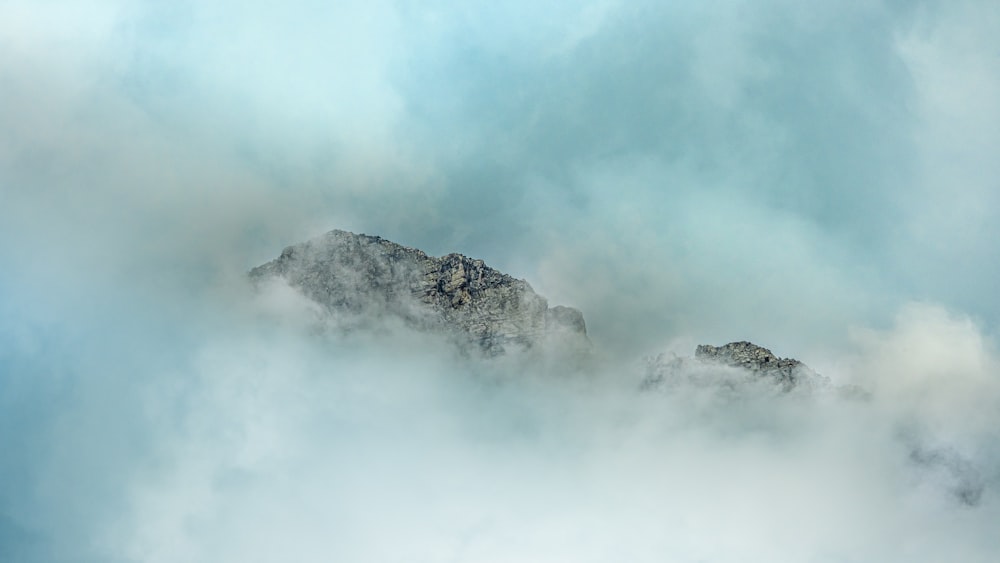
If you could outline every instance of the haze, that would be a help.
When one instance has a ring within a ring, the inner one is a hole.
[[[636,561],[994,562],[999,558],[1000,386],[996,348],[1000,300],[1000,37],[1000,5],[989,0],[796,3],[782,0],[699,2],[245,2],[0,1],[0,560],[18,562],[487,561]],[[432,335],[392,331],[343,337],[317,328],[315,307],[284,287],[253,292],[244,274],[290,245],[334,228],[374,234],[437,255],[458,251],[527,281],[551,302],[583,310],[597,359],[583,372],[547,362],[464,360]],[[752,385],[733,391],[695,379],[671,389],[641,394],[642,357],[746,339],[801,360],[831,379],[832,389],[812,394],[775,394]]]

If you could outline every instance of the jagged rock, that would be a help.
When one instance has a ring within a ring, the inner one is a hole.
[[[277,259],[252,269],[248,275],[256,282],[276,278],[282,279],[340,319],[349,318],[354,326],[363,325],[387,316],[401,320],[415,329],[442,331],[474,344],[488,355],[497,355],[514,348],[533,348],[552,338],[581,350],[589,347],[584,319],[579,311],[566,307],[549,307],[546,299],[536,294],[529,284],[491,268],[482,261],[454,253],[438,258],[378,237],[335,230],[320,237],[286,248]]]
[[[483,261],[453,253],[439,258],[379,237],[334,230],[320,237],[285,248],[277,259],[252,269],[248,276],[258,284],[267,280],[280,279],[322,307],[340,328],[374,328],[383,320],[399,320],[416,330],[446,333],[492,357],[512,350],[548,347],[585,353],[590,347],[583,315],[576,309],[561,306],[549,307],[546,299],[536,294],[529,284],[487,266]],[[694,358],[666,358],[661,355],[647,361],[644,388],[659,386],[680,380],[711,385],[738,386],[747,381],[771,382],[787,391],[803,383],[820,382],[824,379],[797,360],[779,358],[766,349],[748,342],[734,342],[722,346],[698,345]]]
[[[781,389],[787,391],[804,384],[822,384],[825,379],[798,360],[777,357],[770,350],[745,341],[728,343],[722,346],[702,345],[697,346],[694,358],[673,357],[668,359],[663,354],[647,360],[645,377],[641,386],[646,389],[662,386],[682,379],[688,381],[699,380],[703,382],[710,380],[730,387],[745,381],[762,381],[778,385]],[[733,378],[731,372],[721,373],[718,368],[738,368],[749,377]]]
[[[769,350],[746,341],[728,343],[718,347],[710,345],[700,345],[696,348],[695,357],[703,361],[708,361],[720,363],[731,366],[745,368],[758,375],[771,377],[786,385],[794,385],[799,379],[814,374],[800,361],[793,359],[777,357]]]

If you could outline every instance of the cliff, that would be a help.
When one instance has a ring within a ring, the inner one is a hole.
[[[487,266],[483,261],[456,254],[434,257],[416,249],[403,246],[379,237],[334,230],[312,240],[285,248],[279,257],[250,271],[250,278],[258,283],[267,279],[280,278],[326,309],[333,316],[360,325],[371,320],[388,317],[399,319],[412,328],[446,333],[490,356],[516,349],[532,348],[552,339],[579,349],[589,348],[583,316],[577,309],[562,306],[549,307],[547,300],[536,293],[526,281],[514,278]]]
[[[489,357],[519,350],[557,348],[561,352],[584,352],[590,349],[583,315],[576,309],[560,306],[550,307],[546,299],[536,293],[527,282],[493,269],[480,260],[453,253],[439,258],[379,237],[334,230],[314,239],[285,248],[277,258],[248,272],[254,283],[280,279],[322,307],[338,326],[350,329],[370,328],[384,320],[400,321],[414,329],[445,334],[457,341],[464,350],[477,351]],[[771,383],[786,391],[804,385],[822,384],[825,379],[797,360],[777,357],[768,349],[743,341],[718,346],[699,345],[694,356],[668,359],[661,355],[646,361],[643,388],[667,386],[685,380],[706,384],[741,385],[745,383]]]

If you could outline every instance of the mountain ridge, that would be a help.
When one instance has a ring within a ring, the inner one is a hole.
[[[250,270],[249,277],[256,282],[271,278],[280,278],[337,317],[348,321],[388,315],[398,318],[413,328],[447,333],[489,356],[497,356],[518,348],[535,348],[554,338],[579,349],[590,349],[582,312],[570,307],[549,305],[528,283],[486,265],[484,261],[453,253],[439,257],[375,236],[334,230],[318,237],[285,248],[278,258]]]
[[[251,269],[248,275],[256,284],[278,277],[351,328],[364,327],[371,319],[387,316],[399,319],[412,328],[448,334],[466,350],[471,348],[490,358],[518,350],[558,347],[576,354],[586,354],[592,351],[583,314],[573,307],[549,306],[547,299],[535,293],[530,284],[486,265],[484,261],[454,252],[437,258],[419,250],[377,236],[333,230],[319,236],[285,248],[276,259]],[[746,370],[754,379],[769,381],[787,391],[807,381],[826,380],[796,359],[777,357],[768,349],[743,340],[718,346],[698,345],[693,358],[666,359],[661,355],[647,361],[644,389],[663,385],[683,372],[711,370],[713,366]]]

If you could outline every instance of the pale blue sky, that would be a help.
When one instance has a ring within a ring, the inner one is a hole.
[[[16,261],[23,240],[39,241],[31,256],[60,260],[58,240],[69,231],[108,264],[147,259],[172,272],[178,259],[191,268],[248,267],[271,256],[282,246],[335,227],[375,233],[436,253],[465,252],[528,279],[554,300],[587,310],[597,336],[617,348],[636,338],[622,327],[636,321],[652,332],[638,347],[686,330],[707,338],[724,331],[805,347],[798,323],[807,323],[809,338],[836,338],[852,320],[883,323],[901,302],[914,299],[942,303],[996,326],[1000,303],[992,286],[1000,259],[997,240],[999,47],[990,31],[998,12],[988,2],[863,2],[802,7],[790,2],[651,3],[611,1],[513,4],[469,3],[260,4],[115,2],[69,3],[6,3],[2,97],[5,255]],[[649,295],[639,311],[615,299],[618,284]],[[742,302],[758,316],[771,309],[784,326],[754,327]],[[581,276],[600,278],[601,294],[579,283]]]
[[[143,417],[135,396],[152,392],[145,382],[171,373],[188,382],[204,342],[241,340],[226,329],[246,295],[240,285],[244,271],[277,255],[282,247],[335,228],[375,234],[436,254],[463,252],[531,282],[551,302],[583,309],[594,344],[610,358],[636,358],[679,341],[720,343],[747,338],[821,365],[857,344],[857,330],[890,328],[910,302],[939,307],[970,323],[991,349],[1000,318],[1000,41],[1000,4],[989,0],[796,2],[784,0],[697,2],[562,1],[558,2],[202,2],[7,0],[0,2],[0,328],[0,446],[18,455],[0,455],[0,560],[8,548],[29,561],[63,557],[94,530],[79,522],[105,498],[116,500],[117,467],[139,474],[169,434]],[[93,521],[120,519],[128,510],[108,501]],[[59,489],[56,467],[63,462],[84,466]]]

